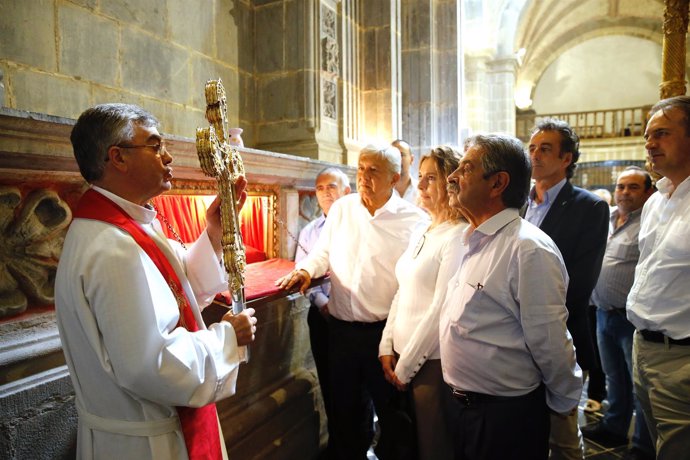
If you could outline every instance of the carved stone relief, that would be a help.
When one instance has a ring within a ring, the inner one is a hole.
[[[299,192],[299,208],[298,231],[294,236],[297,238],[302,229],[310,222],[318,217],[322,214],[321,208],[319,206],[318,201],[314,192],[305,192]]]
[[[24,198],[17,187],[1,186],[0,194],[0,318],[19,314],[25,311],[29,305],[51,305],[54,300],[54,279],[66,229],[71,220],[72,214],[68,204],[53,190],[35,189]]]
[[[318,201],[314,193],[304,192],[299,194],[299,212],[301,220],[300,227],[302,227],[319,216],[321,214],[321,210],[318,204]]]
[[[339,68],[339,55],[337,39],[336,22],[336,15],[334,11],[328,8],[324,7],[322,9],[322,24],[321,28],[322,44],[322,70],[326,71],[332,74],[338,74]]]
[[[332,119],[336,119],[337,115],[337,90],[336,83],[332,81],[327,79],[323,79],[323,105],[322,109],[324,116]]]
[[[322,40],[322,70],[332,74],[338,74],[339,62],[338,45],[335,39],[328,37],[324,37]]]
[[[336,13],[332,9],[322,6],[321,23],[321,62],[322,78],[322,114],[326,117],[335,120],[337,116],[337,81],[340,63],[339,47],[337,39],[336,18]]]

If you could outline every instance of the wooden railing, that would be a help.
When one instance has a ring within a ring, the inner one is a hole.
[[[642,136],[644,131],[649,110],[651,105],[639,107],[579,112],[547,114],[537,114],[530,111],[516,114],[516,127],[517,137],[525,142],[529,140],[531,131],[535,123],[545,118],[554,118],[566,121],[575,131],[581,139],[608,138],[617,137]]]

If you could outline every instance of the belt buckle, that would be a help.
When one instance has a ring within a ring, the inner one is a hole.
[[[462,391],[453,388],[452,393],[455,398],[456,398],[461,402],[467,407],[471,406],[473,401],[472,395]]]

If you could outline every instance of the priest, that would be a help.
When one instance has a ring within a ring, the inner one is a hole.
[[[120,458],[219,459],[227,457],[214,402],[234,394],[243,347],[254,339],[256,319],[251,308],[236,316],[229,314],[206,329],[199,310],[211,301],[215,293],[226,289],[226,275],[220,262],[221,247],[220,200],[216,199],[207,211],[207,229],[192,246],[164,238],[155,211],[147,204],[150,199],[172,188],[172,158],[157,128],[159,122],[141,107],[125,104],[104,104],[88,109],[80,116],[70,136],[82,177],[91,185],[74,210],[74,219],[66,236],[56,277],[55,298],[58,328],[76,396],[75,402],[79,417],[77,455],[78,459],[101,458],[117,454]],[[235,185],[240,204],[244,203],[246,182],[242,179]]]

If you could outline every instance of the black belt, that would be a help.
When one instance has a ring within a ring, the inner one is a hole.
[[[658,331],[644,330],[640,330],[642,337],[647,341],[658,343],[664,343],[678,345],[690,345],[690,338],[678,339],[674,339],[669,337]]]
[[[469,391],[459,390],[449,386],[449,387],[454,398],[467,407],[469,407],[478,403],[489,403],[502,402],[515,401],[532,395],[533,392],[523,395],[511,397],[509,396],[502,396],[479,393]],[[538,387],[535,391],[539,391]]]
[[[347,321],[338,319],[333,316],[329,316],[329,321],[336,325],[341,326],[363,329],[380,328],[384,328],[386,324],[386,320],[371,322]]]

